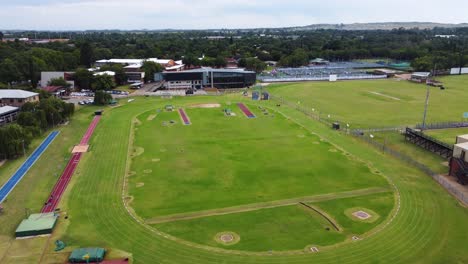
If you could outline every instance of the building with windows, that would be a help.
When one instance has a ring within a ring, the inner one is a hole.
[[[18,107],[8,106],[4,106],[0,107],[0,126],[13,122],[16,120],[20,110]]]
[[[74,73],[75,72],[41,72],[41,76],[40,85],[41,87],[45,87],[49,86],[49,82],[53,79],[63,78],[63,79],[72,86],[69,87],[74,88],[75,84],[73,77]]]
[[[39,101],[39,94],[37,93],[22,90],[6,89],[4,90],[0,90],[0,106],[6,106],[4,105],[19,107],[23,106],[25,103],[30,102],[35,102]]]
[[[429,80],[431,73],[429,72],[414,72],[411,76],[410,80],[414,82],[421,83],[425,83]]]
[[[254,85],[256,81],[256,73],[252,71],[246,71],[243,69],[216,69],[208,67],[178,72],[165,72],[156,76],[155,79],[160,79],[162,77],[165,81],[164,87],[167,89],[199,89],[211,87],[220,89],[239,88],[248,87]]]
[[[177,61],[170,59],[147,58],[149,59],[109,59],[99,60],[95,63],[98,68],[105,65],[118,64],[122,65],[126,75],[128,83],[136,83],[143,82],[145,77],[145,73],[142,68],[144,61],[149,61],[157,63],[164,67],[165,71],[179,71],[184,70],[185,66],[181,60]]]

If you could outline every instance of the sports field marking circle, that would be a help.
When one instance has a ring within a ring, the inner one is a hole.
[[[352,219],[352,220],[357,221],[369,223],[372,223],[379,219],[380,217],[377,213],[371,210],[366,208],[357,207],[355,208],[349,208],[344,211],[345,215]]]
[[[216,242],[217,242],[224,245],[233,245],[239,242],[240,240],[240,236],[234,232],[228,231],[224,231],[226,232],[221,232],[216,234],[214,238]]]

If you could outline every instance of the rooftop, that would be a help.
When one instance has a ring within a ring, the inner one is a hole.
[[[138,65],[142,65],[144,61],[150,61],[155,62],[161,64],[167,64],[171,62],[173,60],[169,59],[147,58],[148,59],[105,59],[96,61],[96,63],[112,63],[119,64]],[[182,64],[182,61],[175,61],[176,64]]]
[[[104,71],[102,72],[97,72],[92,75],[96,76],[100,76],[104,75],[115,76],[115,72],[111,71]]]
[[[4,107],[0,107],[0,115],[3,115],[11,113],[19,110],[19,108],[18,107],[8,106],[2,106]]]
[[[31,214],[28,218],[28,219],[23,220],[16,230],[16,232],[36,231],[38,230],[51,229],[54,227],[58,217],[53,213],[47,213],[43,214],[39,213],[41,214]]]
[[[411,75],[416,76],[425,77],[429,77],[431,73],[429,72],[415,72]]]
[[[181,64],[183,65],[178,65],[166,67],[165,69],[168,70],[176,70],[184,67],[186,65]]]
[[[178,72],[179,73],[184,72],[223,72],[233,72],[252,73],[256,73],[252,71],[247,71],[243,68],[235,68],[231,69],[221,68],[220,69],[209,67],[204,67],[200,68],[194,69]],[[177,72],[173,72],[176,73],[177,73]],[[168,73],[170,73],[169,71]]]
[[[23,90],[7,89],[3,89],[5,90],[0,90],[0,99],[3,98],[18,98],[23,99],[38,95],[38,93],[31,92]]]

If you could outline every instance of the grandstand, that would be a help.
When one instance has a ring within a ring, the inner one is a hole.
[[[424,134],[425,133],[410,128],[406,128],[405,136],[406,140],[412,143],[432,152],[439,155],[444,158],[448,159],[452,156],[453,148],[454,147],[447,144],[429,136]]]
[[[258,76],[258,79],[264,82],[284,82],[307,81],[327,81],[330,79],[330,75],[336,75],[338,80],[348,80],[371,79],[383,79],[388,77],[385,75],[375,75],[367,73],[367,69],[371,69],[382,68],[382,64],[362,62],[333,62],[323,65],[311,65],[306,67],[294,68],[278,68],[267,74],[262,74]]]

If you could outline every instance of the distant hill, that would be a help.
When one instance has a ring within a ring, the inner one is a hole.
[[[348,30],[389,30],[401,28],[408,29],[414,28],[425,29],[432,29],[436,27],[445,28],[453,28],[468,27],[468,23],[454,24],[445,23],[423,22],[380,22],[378,23],[363,23],[341,24],[317,24],[300,27],[296,27],[293,29],[300,30],[308,30],[325,29]]]

